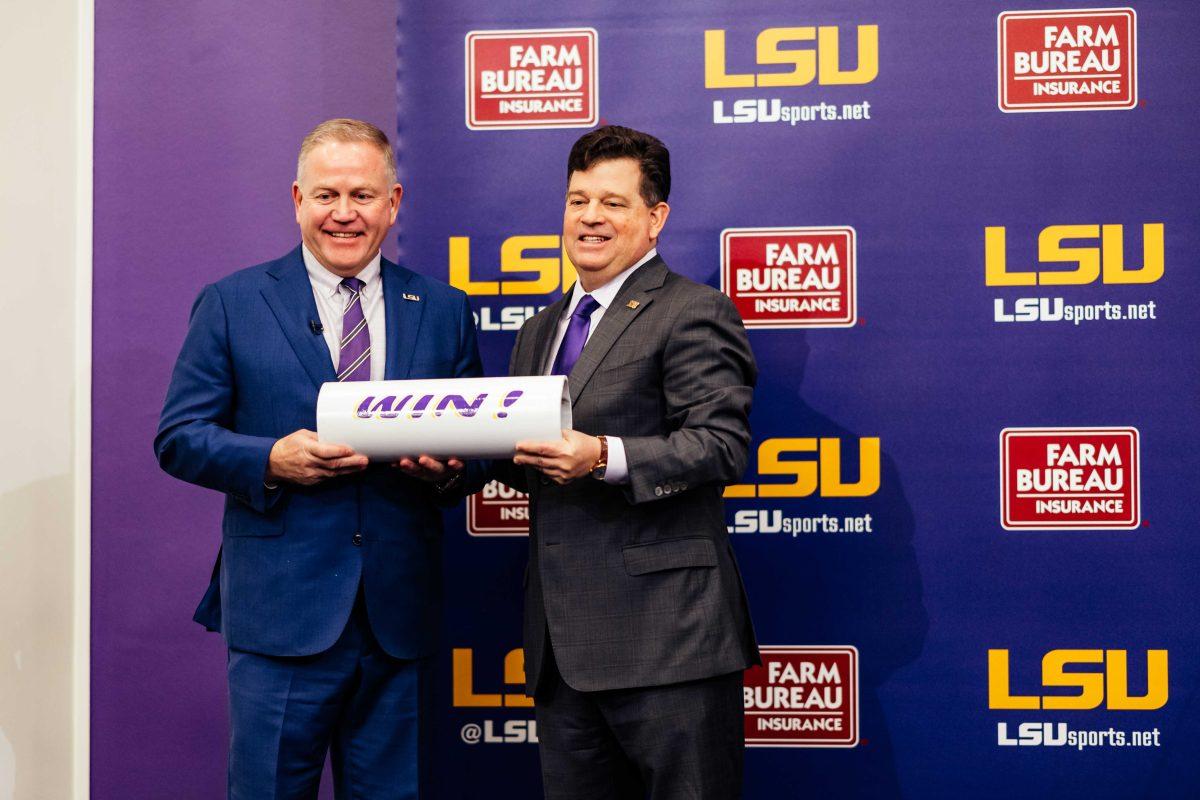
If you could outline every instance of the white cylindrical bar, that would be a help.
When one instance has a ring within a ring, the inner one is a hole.
[[[322,385],[317,401],[317,424],[319,440],[348,445],[373,460],[389,460],[426,454],[437,457],[486,458],[511,458],[516,442],[526,440],[542,441],[560,439],[562,430],[572,428],[571,404],[565,376],[511,377],[340,382],[330,382]]]

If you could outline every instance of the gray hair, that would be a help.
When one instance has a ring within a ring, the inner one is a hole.
[[[299,181],[307,155],[316,146],[329,142],[367,142],[378,147],[384,158],[386,170],[390,184],[396,182],[397,168],[394,154],[388,137],[382,130],[369,122],[346,118],[336,118],[320,123],[302,140],[297,163],[297,181]]]

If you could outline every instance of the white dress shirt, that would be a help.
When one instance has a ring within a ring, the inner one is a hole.
[[[324,334],[336,375],[338,370],[344,311],[351,292],[341,285],[342,278],[324,267],[304,245],[302,252]],[[370,379],[374,381],[384,380],[386,361],[386,332],[383,290],[381,272],[381,252],[377,254],[355,277],[365,283],[361,293],[362,308],[370,338]]]
[[[558,322],[556,334],[547,368],[547,375],[552,368],[565,335],[572,314],[584,295],[589,293],[599,305],[592,313],[588,333],[588,340],[597,328],[605,312],[626,280],[640,267],[656,255],[656,248],[652,248],[644,257],[602,286],[595,289],[590,293],[584,291],[580,283],[576,281],[571,298]],[[618,437],[606,436],[608,444],[608,462],[603,481],[613,484],[623,484],[628,482],[628,467],[622,440]]]

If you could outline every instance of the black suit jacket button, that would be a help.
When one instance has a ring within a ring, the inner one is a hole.
[[[355,532],[352,537],[352,543],[356,546],[361,546],[363,542],[363,537],[361,533]]]

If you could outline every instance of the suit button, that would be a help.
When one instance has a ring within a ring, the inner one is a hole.
[[[361,533],[355,532],[352,537],[352,543],[356,546],[361,546],[363,542],[363,537]]]
[[[655,489],[655,495],[658,496],[662,496],[664,492],[663,487],[661,486],[656,486]]]

